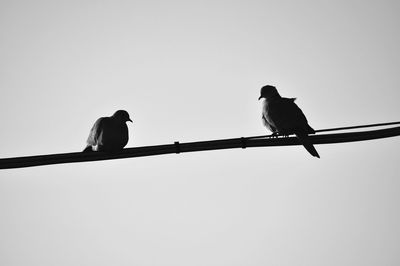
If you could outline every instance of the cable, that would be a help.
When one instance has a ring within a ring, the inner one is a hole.
[[[376,127],[386,126],[393,125],[400,125],[400,121],[398,122],[392,122],[384,123],[370,124],[355,126],[342,127],[334,128],[323,129],[315,130],[315,133],[327,132],[338,131],[353,129],[365,128]],[[271,138],[278,137],[281,135],[271,134],[269,135],[264,135],[247,137],[247,139],[252,139],[267,138]]]
[[[4,169],[28,167],[46,165],[105,160],[138,157],[178,153],[205,151],[214,150],[240,148],[244,149],[254,147],[280,146],[301,145],[296,137],[271,137],[272,136],[260,138],[259,137],[224,139],[183,143],[175,142],[172,144],[126,148],[120,151],[111,153],[103,152],[93,152],[87,153],[83,152],[30,156],[0,159],[0,169]],[[329,144],[362,141],[400,136],[400,126],[384,129],[367,131],[327,134],[317,134],[309,136],[309,141],[314,144]],[[330,129],[328,131],[336,130],[349,129],[375,126],[399,124],[399,122],[386,123]]]
[[[356,126],[343,127],[335,128],[323,129],[315,130],[316,133],[324,132],[337,131],[352,129],[364,128],[375,127],[385,126],[394,125],[399,125],[400,123],[400,122],[387,122],[389,123],[384,123],[372,124]]]

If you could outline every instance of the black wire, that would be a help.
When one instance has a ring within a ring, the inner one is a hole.
[[[371,124],[355,126],[344,127],[332,128],[315,130],[315,133],[327,132],[334,131],[339,131],[351,129],[367,128],[372,127],[378,127],[383,126],[396,125],[400,124],[400,120],[399,122],[393,122],[383,123]],[[247,137],[247,139],[269,138],[276,137],[278,137],[276,135],[272,134],[268,135],[264,135],[258,136]]]
[[[335,128],[323,129],[315,130],[316,133],[323,132],[336,131],[352,129],[364,128],[375,127],[385,126],[394,125],[400,124],[400,122],[388,122],[390,123],[385,123],[371,124],[367,125],[353,126],[345,127]]]
[[[83,162],[127,158],[179,153],[216,150],[240,148],[301,145],[296,137],[278,137],[274,140],[272,135],[261,137],[245,138],[223,139],[207,141],[201,141],[185,143],[176,142],[172,144],[126,148],[118,152],[113,153],[101,152],[94,152],[90,153],[80,152],[57,154],[42,155],[7,158],[0,159],[0,169],[4,169],[28,167],[44,165],[59,164]],[[309,137],[313,144],[328,144],[361,141],[400,136],[400,126],[396,127],[367,131],[325,134],[316,134]],[[383,123],[379,124],[358,126],[337,128],[327,130],[338,130],[378,126],[385,126],[389,125],[400,124],[400,122],[394,122],[390,123]]]

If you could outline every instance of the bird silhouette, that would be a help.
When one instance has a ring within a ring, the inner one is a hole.
[[[94,124],[90,132],[89,136],[87,140],[87,147],[82,151],[86,152],[93,151],[104,151],[111,152],[121,150],[124,148],[128,141],[129,137],[128,132],[128,128],[126,122],[128,121],[132,122],[127,111],[123,110],[118,110],[110,117],[102,117],[98,119]]]
[[[278,135],[278,134],[286,136],[291,134],[295,134],[299,141],[312,156],[320,158],[318,153],[308,138],[308,134],[313,134],[315,133],[314,129],[310,127],[305,116],[302,111],[294,102],[297,98],[285,98],[281,97],[276,88],[270,85],[265,85],[261,90],[259,100],[264,98],[262,110],[262,122],[274,135]]]

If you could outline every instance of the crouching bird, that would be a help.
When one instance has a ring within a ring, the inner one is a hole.
[[[132,122],[127,111],[123,110],[118,110],[110,117],[102,117],[98,119],[94,124],[90,132],[89,136],[87,140],[87,147],[82,151],[86,152],[93,151],[105,151],[112,152],[120,150],[124,148],[128,141],[129,137],[128,132],[128,128],[126,122],[128,121]]]
[[[274,135],[278,135],[278,134],[286,136],[291,134],[295,134],[299,141],[312,156],[320,158],[318,153],[308,138],[308,134],[313,134],[315,133],[314,129],[310,127],[305,116],[302,111],[294,102],[297,98],[285,98],[281,97],[276,88],[270,85],[265,85],[261,90],[259,100],[264,98],[262,109],[262,122]]]

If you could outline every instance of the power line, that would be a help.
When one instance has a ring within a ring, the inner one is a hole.
[[[28,167],[46,165],[93,161],[116,159],[150,156],[166,154],[191,152],[226,149],[277,146],[283,146],[300,145],[296,137],[272,137],[272,134],[267,136],[246,137],[227,139],[182,143],[176,142],[172,144],[127,148],[115,153],[99,152],[78,152],[57,154],[30,156],[0,159],[0,169],[4,169]],[[309,140],[314,144],[328,144],[361,141],[399,136],[400,134],[400,127],[393,127],[384,129],[368,131],[328,134],[318,134],[309,136]],[[400,122],[376,124],[372,126],[399,124]],[[369,127],[373,125],[346,127],[346,129],[352,128]],[[339,129],[324,129],[315,131],[317,132],[337,130]]]
[[[338,131],[348,130],[355,129],[365,128],[378,127],[394,125],[400,125],[400,121],[398,122],[390,122],[384,123],[370,124],[354,126],[341,127],[324,129],[315,130],[315,133],[327,132]],[[248,137],[249,139],[264,138],[273,137],[273,135],[259,135],[261,136],[256,136]]]
[[[337,131],[353,129],[365,128],[376,127],[386,126],[393,125],[399,125],[400,123],[400,122],[390,122],[386,123],[382,123],[365,125],[353,126],[343,127],[335,128],[323,129],[317,130],[314,132],[319,133],[324,132]]]

